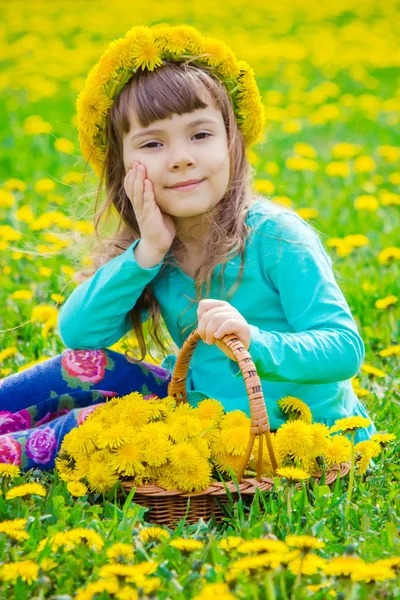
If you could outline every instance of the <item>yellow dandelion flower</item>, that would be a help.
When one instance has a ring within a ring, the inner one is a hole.
[[[353,573],[359,570],[365,564],[363,560],[357,557],[349,556],[345,556],[341,557],[337,557],[333,558],[322,567],[323,572],[328,576],[339,577],[349,577]]]
[[[352,433],[359,429],[368,427],[371,423],[370,419],[365,417],[357,416],[353,416],[351,417],[346,417],[335,421],[335,425],[330,428],[331,433],[341,431],[345,433]]]
[[[158,44],[153,41],[149,35],[149,39],[145,41],[141,41],[140,45],[136,43],[133,48],[132,55],[133,58],[132,63],[133,67],[137,69],[141,68],[142,70],[146,69],[152,72],[157,67],[162,65],[163,62]]]
[[[130,561],[134,559],[134,550],[131,544],[123,543],[115,543],[107,549],[106,554],[108,559],[113,562],[120,562],[125,560]]]
[[[6,499],[11,499],[19,497],[23,497],[27,495],[33,495],[46,496],[47,492],[45,487],[41,484],[37,483],[27,483],[19,486],[15,486],[9,489],[6,493]]]
[[[313,437],[313,442],[312,447],[310,453],[310,458],[315,458],[324,455],[325,451],[328,447],[330,442],[330,434],[329,429],[326,425],[319,423],[313,423],[311,425]]]
[[[383,357],[395,356],[400,355],[400,344],[395,344],[397,345],[392,345],[384,349],[379,352],[379,355]]]
[[[374,582],[385,581],[391,579],[395,579],[396,575],[395,571],[386,566],[381,564],[371,563],[365,563],[356,571],[351,574],[351,580],[356,582],[358,581],[369,582],[367,583]]]
[[[194,410],[189,404],[179,404],[174,412],[169,415],[165,421],[169,430],[169,435],[174,442],[184,442],[193,437],[199,436],[202,429],[201,421],[193,414]]]
[[[171,465],[175,468],[179,469],[183,472],[191,472],[193,469],[193,465],[197,463],[201,457],[197,449],[190,443],[179,443],[171,446],[169,459],[170,458]]]
[[[277,430],[275,441],[276,441],[277,453],[281,456],[282,460],[286,456],[291,456],[300,459],[307,459],[311,451],[313,444],[313,431],[311,425],[298,420],[285,423]]]
[[[115,398],[107,404],[107,408],[115,406],[116,410],[109,414],[117,415],[117,420],[121,421],[123,420],[128,424],[137,430],[149,422],[155,411],[153,403],[146,400],[145,401],[142,395],[136,392],[134,392],[126,396],[119,398],[118,403],[114,405]]]
[[[354,171],[357,173],[366,173],[373,172],[376,168],[376,164],[373,158],[369,156],[365,155],[361,155],[355,158],[354,165]]]
[[[273,552],[269,553],[260,554],[253,556],[244,557],[235,561],[231,564],[225,577],[226,581],[232,581],[238,577],[242,572],[246,572],[272,570],[279,568],[282,564],[285,554],[275,553]]]
[[[106,466],[103,462],[99,461],[91,462],[88,469],[87,478],[90,490],[93,492],[103,493],[109,490],[118,480],[118,475],[110,468]]]
[[[72,496],[76,497],[80,497],[84,496],[88,494],[88,490],[86,486],[82,483],[77,481],[69,481],[67,484],[67,490],[70,492]]]
[[[379,369],[371,365],[364,363],[361,367],[361,371],[377,377],[386,377],[387,375],[386,373]]]
[[[36,551],[39,555],[46,546],[48,546],[51,548],[54,553],[62,546],[66,546],[66,549],[70,550],[74,548],[74,544],[69,539],[67,533],[63,532],[59,532],[49,537],[42,539],[39,543]]]
[[[330,161],[325,167],[325,173],[330,177],[337,177],[335,176],[344,177],[349,177],[350,173],[350,169],[348,164],[342,161]]]
[[[5,181],[4,186],[3,184],[4,189],[8,190],[9,191],[19,191],[23,192],[27,190],[27,185],[23,180],[15,178],[13,178]]]
[[[110,454],[107,462],[112,470],[127,476],[132,476],[143,473],[145,468],[142,462],[143,458],[143,454],[136,442],[129,442],[123,444],[114,452]]]
[[[290,535],[285,537],[285,542],[288,546],[297,548],[304,552],[308,552],[311,550],[319,549],[325,547],[325,542],[316,538],[312,536],[306,535]]]
[[[387,567],[388,567],[398,573],[400,572],[400,557],[394,557],[386,559],[381,559],[377,561],[375,561],[374,565],[381,565]]]
[[[312,423],[312,415],[310,410],[308,406],[298,398],[290,396],[287,396],[277,401],[278,405],[281,409],[287,416],[288,420],[300,420],[306,423]]]
[[[343,238],[344,242],[354,247],[361,247],[369,244],[369,239],[367,236],[360,234],[351,234],[353,235],[348,235]]]
[[[335,435],[331,437],[330,443],[324,452],[324,457],[329,467],[335,464],[339,464],[350,460],[351,450],[351,445],[350,440],[346,437],[342,435]]]
[[[162,437],[168,440],[169,435],[169,431],[168,427],[165,422],[159,421],[155,421],[146,424],[139,429],[137,436],[137,440],[138,444],[142,447],[146,447],[154,438],[158,438]]]
[[[74,150],[75,148],[75,144],[71,141],[65,138],[59,138],[55,140],[54,144],[54,148],[59,151],[63,153],[71,154]]]
[[[119,590],[119,583],[117,577],[106,577],[106,578],[90,583],[84,588],[79,588],[76,595],[74,596],[74,600],[91,600],[98,594],[105,592],[112,595],[116,595]]]
[[[310,207],[304,207],[297,209],[297,213],[302,219],[307,220],[314,219],[318,217],[319,213],[318,209]]]
[[[201,438],[192,438],[190,441],[191,445],[199,452],[201,457],[205,459],[207,459],[211,458],[211,451],[207,439]]]
[[[251,421],[249,417],[243,412],[239,410],[235,410],[227,413],[223,417],[220,425],[222,429],[229,428],[237,427],[246,426],[250,429]]]
[[[388,247],[383,250],[379,253],[378,258],[379,263],[383,265],[387,265],[388,264],[396,259],[400,259],[400,248],[394,247]]]
[[[277,469],[276,473],[278,476],[288,480],[289,483],[294,483],[292,482],[304,480],[309,478],[310,474],[304,470],[300,468],[294,467],[282,467]]]
[[[18,541],[22,541],[29,539],[29,535],[25,530],[27,523],[27,519],[16,519],[12,520],[7,520],[0,523],[0,534],[2,533],[7,535],[12,538]]]
[[[381,452],[381,448],[379,444],[374,441],[370,439],[371,440],[366,440],[359,442],[355,445],[355,450],[363,455],[369,455],[372,457],[378,456]]]
[[[371,440],[381,445],[381,447],[385,447],[392,441],[396,440],[396,436],[394,434],[388,433],[376,433],[371,436]]]
[[[359,195],[354,201],[354,207],[358,210],[366,210],[371,212],[375,212],[379,207],[379,201],[376,197],[367,195]]]
[[[47,572],[59,566],[57,561],[47,557],[45,557],[40,560],[40,567],[43,571]]]
[[[104,541],[102,537],[95,531],[87,528],[80,527],[78,528],[74,528],[66,532],[65,531],[67,540],[73,543],[79,543],[83,541],[86,542],[87,546],[96,550],[101,550],[104,545]]]
[[[0,477],[16,477],[20,475],[21,471],[19,466],[11,464],[1,463],[0,464]]]
[[[154,437],[150,443],[142,449],[143,461],[147,463],[150,466],[158,467],[165,464],[168,460],[169,455],[173,445],[167,438],[161,437]]]
[[[237,476],[243,464],[244,459],[245,455],[239,456],[235,456],[228,454],[219,455],[215,457],[213,461],[216,467],[220,472],[230,476],[231,474],[230,469]]]
[[[216,597],[220,600],[236,600],[237,597],[230,592],[227,583],[209,583],[204,586],[200,592],[200,593],[193,597],[193,600],[214,600]]]
[[[361,474],[365,473],[369,465],[372,458],[377,456],[381,453],[381,448],[379,444],[374,441],[370,440],[366,440],[360,442],[355,445],[355,450],[359,455],[357,465],[357,471]]]
[[[246,450],[248,446],[250,438],[250,430],[248,426],[237,426],[239,427],[225,428],[221,431],[221,442],[226,453],[231,454],[235,456],[241,456],[245,455]]]
[[[291,572],[295,575],[301,573],[305,575],[313,575],[323,568],[327,561],[323,558],[319,556],[312,554],[307,554],[301,558],[297,558],[290,562],[288,566]]]
[[[188,553],[200,549],[204,548],[204,543],[199,540],[180,538],[176,538],[170,541],[169,545],[183,552],[187,552]]]
[[[390,295],[384,298],[380,299],[378,299],[375,303],[375,307],[379,309],[383,309],[384,310],[391,306],[392,306],[397,303],[398,299],[398,297],[393,295]]]
[[[101,436],[97,441],[97,444],[99,448],[117,449],[126,444],[133,441],[135,434],[135,429],[121,420],[106,429],[103,429]]]
[[[14,562],[4,564],[0,566],[0,580],[7,581],[16,582],[19,577],[28,584],[36,583],[38,579],[39,569],[39,565],[33,561],[29,560]]]
[[[220,549],[228,551],[228,552],[237,548],[244,541],[241,537],[235,536],[229,536],[227,537],[222,539],[217,545]]]
[[[161,541],[164,539],[170,539],[170,533],[166,530],[160,527],[154,526],[152,527],[147,527],[140,530],[139,535],[140,539],[145,543],[157,541]]]
[[[208,461],[200,458],[192,466],[192,470],[188,471],[189,470],[176,469],[173,476],[177,488],[183,491],[190,492],[200,492],[208,488],[211,482],[212,468]]]
[[[303,143],[299,142],[294,144],[294,151],[301,155],[302,156],[310,158],[314,158],[318,155],[314,147],[306,143]]]
[[[367,455],[359,455],[359,459],[357,463],[357,472],[360,474],[365,474],[370,464],[371,460],[371,459],[370,455],[366,454]]]
[[[75,457],[81,454],[89,454],[96,448],[98,440],[100,439],[103,434],[102,430],[100,426],[87,419],[83,424],[78,427],[73,429],[64,436],[62,444],[62,449],[66,451],[71,456]]]
[[[222,404],[218,401],[214,399],[206,399],[198,403],[197,407],[193,411],[195,416],[201,420],[210,421],[220,422],[224,415],[224,409]]]

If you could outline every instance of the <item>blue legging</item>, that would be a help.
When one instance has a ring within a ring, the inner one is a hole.
[[[168,384],[171,379],[171,371],[144,361],[137,364],[130,363],[123,354],[108,349],[90,350],[73,350],[67,349],[59,355],[35,365],[19,373],[14,374],[0,380],[0,462],[18,465],[23,471],[35,467],[46,470],[55,468],[54,461],[65,435],[80,424],[99,403],[104,403],[107,397],[126,395],[134,391],[140,392],[144,397],[155,395],[161,398],[168,396]]]

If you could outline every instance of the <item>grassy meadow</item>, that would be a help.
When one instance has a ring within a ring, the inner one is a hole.
[[[0,3],[0,379],[57,355],[65,349],[57,330],[57,313],[74,288],[73,273],[87,263],[97,178],[81,157],[76,126],[75,103],[87,74],[111,41],[123,35],[132,25],[161,23],[195,25],[202,34],[221,39],[253,67],[266,109],[265,140],[249,150],[249,159],[256,172],[253,188],[276,201],[291,206],[317,229],[334,263],[335,275],[356,320],[366,348],[365,362],[352,383],[379,431],[400,437],[400,334],[400,139],[399,12],[394,1],[316,3],[309,0],[274,2],[231,0],[225,3],[152,2],[130,6],[125,2],[35,2]],[[297,487],[287,480],[276,478],[273,490],[229,505],[224,522],[181,523],[175,528],[151,527],[142,508],[117,485],[107,494],[71,493],[57,472],[33,470],[26,473],[0,466],[0,599],[68,600],[162,598],[299,600],[309,598],[350,600],[399,597],[400,545],[399,485],[400,467],[398,440],[385,443],[364,473],[357,468],[350,498],[348,476],[330,487],[310,480]],[[159,364],[163,359],[152,345],[146,360]],[[123,339],[111,348],[124,351]]]

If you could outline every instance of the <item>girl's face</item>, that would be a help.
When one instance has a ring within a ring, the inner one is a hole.
[[[184,218],[197,216],[209,211],[223,198],[229,184],[230,164],[227,135],[221,111],[212,104],[208,97],[208,106],[183,115],[174,114],[172,117],[154,122],[147,128],[141,129],[133,114],[131,118],[131,128],[123,141],[123,155],[125,174],[132,166],[135,160],[146,167],[146,177],[152,181],[156,202],[162,211],[172,216]],[[170,187],[187,180],[204,180],[199,185],[184,191]]]

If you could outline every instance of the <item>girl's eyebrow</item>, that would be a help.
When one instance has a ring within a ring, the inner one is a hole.
[[[140,132],[134,134],[130,139],[130,141],[131,141],[139,137],[141,137],[145,135],[155,134],[159,134],[164,133],[164,129],[145,129],[145,130],[138,131]],[[187,123],[186,128],[189,129],[189,128],[199,124],[208,122],[209,123],[217,124],[217,123],[214,119],[210,118],[200,118],[188,124]]]

